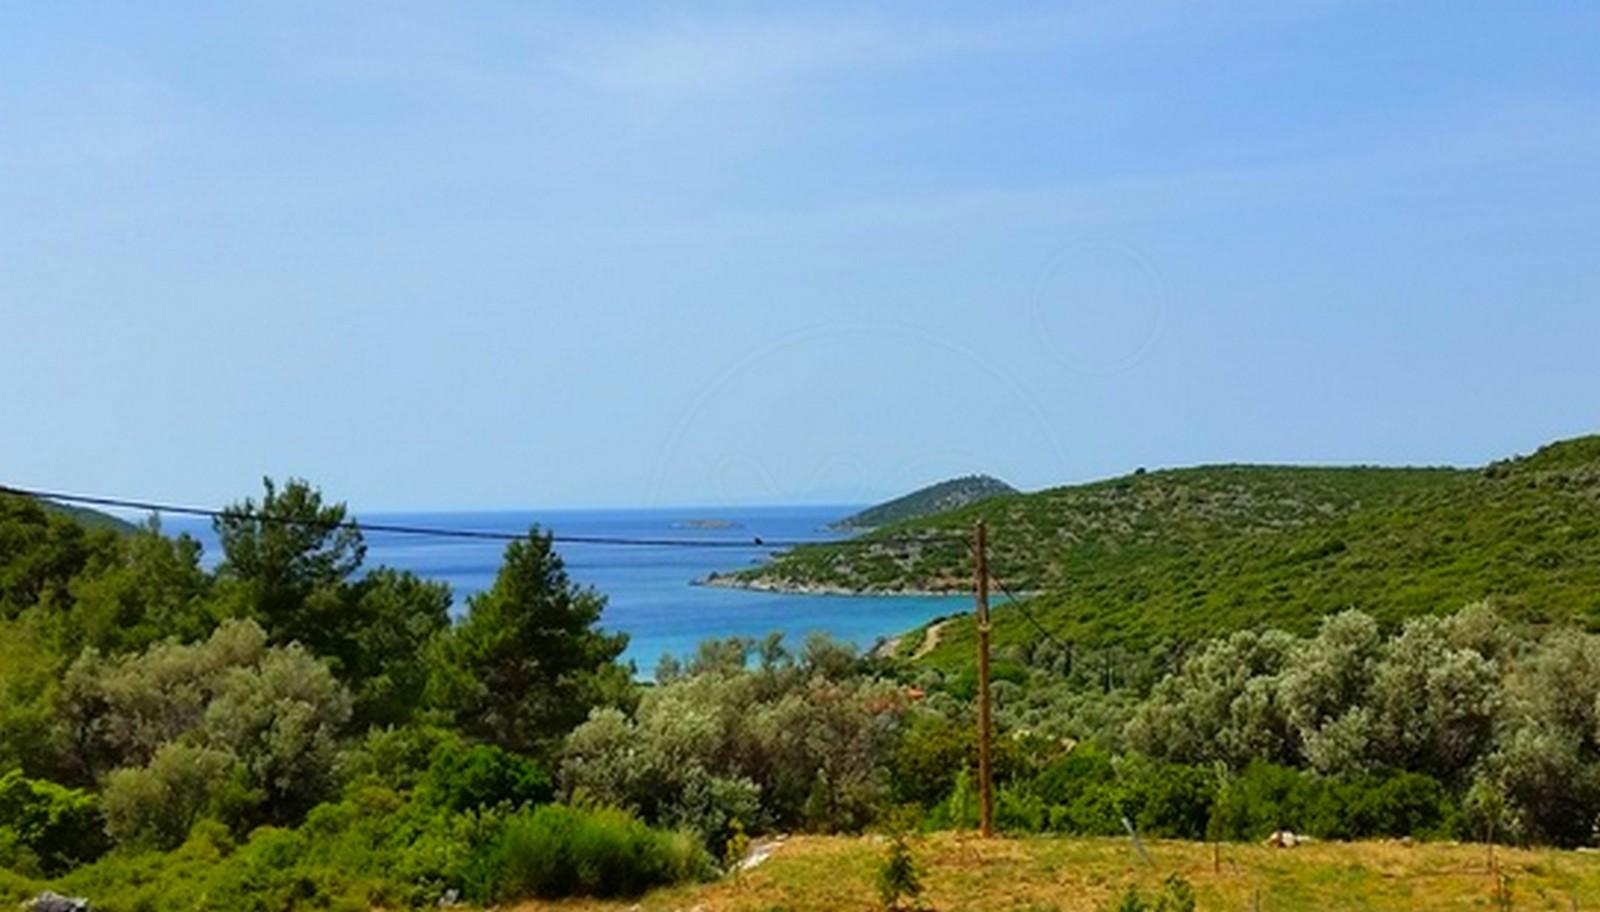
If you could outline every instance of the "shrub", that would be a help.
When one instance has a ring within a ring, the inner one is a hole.
[[[570,797],[628,808],[655,825],[694,828],[716,849],[727,837],[735,817],[754,831],[772,825],[830,831],[858,831],[868,824],[889,797],[889,762],[908,703],[902,688],[888,681],[862,677],[839,681],[808,672],[803,663],[753,672],[696,674],[645,691],[633,719],[616,710],[600,709],[566,738],[560,768],[562,789]],[[831,663],[829,648],[814,656],[820,667]]]
[[[0,865],[0,906],[15,908],[25,899],[35,896],[42,890],[42,886],[21,875],[5,869],[5,865]]]
[[[1011,832],[1039,832],[1047,829],[1050,819],[1050,808],[1041,798],[1030,790],[1020,786],[1002,786],[997,790],[995,805],[995,823],[1000,830]]]
[[[1055,761],[1035,780],[1034,790],[1049,806],[1048,828],[1054,830],[1086,834],[1113,835],[1121,832],[1121,808],[1116,783],[1116,771],[1108,754],[1096,745],[1085,743]]]
[[[238,818],[259,796],[252,794],[243,783],[245,773],[236,758],[227,752],[181,744],[169,744],[160,748],[147,767],[116,770],[105,779],[103,798],[107,834],[120,844],[137,844],[149,848],[170,849],[182,843],[197,820],[208,814],[226,819]]]
[[[710,858],[692,837],[650,829],[629,813],[613,809],[583,810],[561,805],[547,805],[509,818],[499,838],[479,857],[469,890],[479,902],[499,902],[528,896],[553,897],[572,895],[612,896],[637,894],[650,887],[705,876],[710,870]]]
[[[1296,745],[1278,698],[1279,679],[1297,640],[1282,631],[1257,632],[1246,630],[1208,641],[1182,662],[1180,669],[1161,680],[1135,711],[1125,731],[1134,748],[1159,759],[1193,763],[1223,762],[1236,769],[1255,759],[1295,760]]]
[[[1224,787],[1215,804],[1207,835],[1213,839],[1236,840],[1252,840],[1261,838],[1279,829],[1303,829],[1307,814],[1304,805],[1306,795],[1301,786],[1301,777],[1294,769],[1259,762],[1249,765],[1242,774]]]
[[[1061,805],[1073,803],[1087,790],[1113,781],[1116,774],[1109,755],[1094,743],[1084,743],[1050,764],[1036,779],[1035,788],[1040,796],[1052,804]]]
[[[93,795],[46,781],[26,778],[18,770],[0,776],[0,853],[9,843],[14,861],[24,860],[23,850],[36,859],[42,874],[57,874],[71,867],[99,856],[106,848],[101,815]]]
[[[885,909],[899,909],[905,901],[914,902],[922,893],[922,886],[917,865],[902,832],[895,832],[890,839],[887,853],[878,871],[878,887],[879,895]]]
[[[424,786],[433,801],[454,811],[479,809],[504,803],[516,808],[548,802],[554,793],[551,780],[542,767],[533,759],[489,745],[477,745],[467,748],[444,747],[436,753],[424,780]]]
[[[741,821],[734,819],[730,825],[730,834],[724,844],[722,852],[723,864],[723,871],[732,873],[736,877],[741,873],[743,864],[750,849],[751,841],[745,830]]]
[[[561,768],[562,783],[571,803],[627,808],[654,824],[696,831],[714,850],[730,836],[733,819],[758,829],[767,821],[760,788],[747,778],[714,774],[694,753],[703,753],[711,763],[727,754],[714,746],[703,716],[690,709],[701,702],[685,693],[706,683],[714,690],[722,690],[712,678],[698,676],[648,695],[640,709],[641,721],[636,723],[614,708],[599,709],[568,737]],[[745,718],[734,712],[718,712],[722,719]],[[657,709],[664,700],[669,706]]]
[[[0,620],[0,771],[21,768],[29,776],[45,775],[59,769],[57,745],[53,730],[55,726],[54,698],[58,688],[58,659],[32,619]],[[4,512],[4,498],[0,496],[0,515]]]
[[[1328,832],[1323,835],[1351,838],[1416,836],[1433,837],[1446,835],[1458,819],[1457,809],[1443,785],[1432,777],[1418,773],[1403,772],[1386,777],[1372,777],[1336,784],[1327,793],[1335,797],[1334,806],[1342,810],[1341,833]]]
[[[1207,768],[1176,764],[1158,764],[1136,756],[1124,760],[1118,772],[1118,805],[1142,833],[1173,838],[1204,839],[1219,789],[1217,775]]]
[[[1457,811],[1446,789],[1436,780],[1420,773],[1377,774],[1347,779],[1327,778],[1268,764],[1254,764],[1224,788],[1216,802],[1208,831],[1212,839],[1256,840],[1280,829],[1339,839],[1410,836],[1427,837],[1443,835],[1455,826]]]
[[[62,686],[58,712],[76,772],[93,780],[113,769],[146,766],[165,745],[181,741],[199,744],[237,756],[276,821],[290,823],[322,797],[330,784],[339,735],[350,715],[350,698],[324,662],[298,646],[268,647],[265,632],[252,621],[231,621],[217,628],[206,642],[185,645],[169,641],[140,654],[106,659],[89,650],[71,665]]]
[[[336,765],[337,776],[347,791],[377,785],[393,789],[410,790],[419,784],[430,770],[434,758],[444,750],[461,749],[464,743],[457,734],[443,728],[421,724],[396,727],[372,728],[358,745],[341,752]]]
[[[1006,682],[1023,686],[1027,685],[1029,677],[1028,667],[1020,662],[1006,661],[997,661],[992,664],[990,672],[991,685]],[[947,688],[950,693],[965,701],[975,700],[977,694],[978,686],[977,672],[975,668],[965,667],[948,683]]]
[[[956,773],[965,765],[975,763],[976,739],[972,726],[960,725],[946,716],[933,713],[919,713],[914,717],[897,744],[892,758],[893,788],[896,798],[901,801],[916,802],[930,807],[944,799],[954,785]]]
[[[1215,773],[1202,767],[1157,762],[1135,755],[1113,762],[1109,754],[1093,743],[1085,743],[1049,764],[1034,780],[1000,789],[996,816],[1002,828],[1032,830],[1049,829],[1084,834],[1113,835],[1122,833],[1124,816],[1141,832],[1167,837],[1196,839],[1204,836],[1219,786]]]
[[[979,800],[971,770],[964,765],[956,776],[954,786],[947,797],[930,811],[924,824],[931,829],[970,829],[978,826],[980,813]]]

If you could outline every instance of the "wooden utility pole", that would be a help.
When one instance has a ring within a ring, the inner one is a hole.
[[[975,525],[975,586],[978,651],[978,696],[979,702],[978,725],[980,816],[980,834],[987,839],[993,835],[993,808],[991,754],[991,738],[992,730],[990,684],[990,631],[986,524],[980,518]]]

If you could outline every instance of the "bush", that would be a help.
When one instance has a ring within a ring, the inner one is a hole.
[[[627,813],[614,810],[586,811],[556,804],[510,813],[503,808],[455,813],[423,797],[411,800],[375,785],[314,809],[296,830],[262,826],[237,848],[225,827],[205,819],[196,824],[181,847],[169,852],[126,850],[79,868],[51,888],[94,897],[97,908],[120,909],[182,908],[282,912],[317,909],[422,908],[453,894],[485,904],[537,896],[636,894],[650,887],[712,874],[711,858],[693,837],[651,829]]]
[[[42,891],[43,887],[31,880],[6,869],[0,864],[0,907],[17,907],[24,900],[35,896]]]
[[[1116,773],[1108,753],[1093,743],[1083,743],[1049,765],[1038,777],[1034,786],[1041,798],[1054,805],[1070,804],[1079,799],[1085,791],[1114,781]]]
[[[712,862],[693,837],[650,829],[627,812],[611,809],[583,810],[561,805],[547,805],[509,818],[500,836],[477,861],[469,891],[480,903],[499,902],[528,896],[555,897],[574,895],[608,896],[635,895],[650,887],[709,875]]]
[[[336,764],[337,777],[346,791],[362,789],[373,785],[408,791],[420,784],[431,768],[432,762],[443,750],[463,749],[464,743],[458,735],[446,729],[428,725],[416,724],[397,727],[371,728],[359,744],[342,752]]]
[[[1371,777],[1333,785],[1328,792],[1333,806],[1342,810],[1342,818],[1338,821],[1340,832],[1329,831],[1324,835],[1349,838],[1417,836],[1426,838],[1449,835],[1458,819],[1458,810],[1443,785],[1432,777],[1418,773],[1400,773],[1387,777]]]
[[[1277,830],[1288,830],[1324,838],[1345,839],[1406,836],[1431,837],[1444,835],[1455,827],[1458,813],[1446,789],[1438,781],[1419,773],[1378,774],[1346,779],[1334,779],[1263,763],[1253,765],[1224,788],[1216,803],[1208,830],[1211,839],[1258,840]]]
[[[1124,760],[1118,772],[1118,804],[1121,812],[1130,818],[1141,833],[1172,838],[1201,839],[1205,837],[1220,785],[1215,772],[1202,767],[1174,764],[1159,764],[1136,756]]]
[[[1049,807],[1047,828],[1054,830],[1084,834],[1113,835],[1121,832],[1121,812],[1115,769],[1108,754],[1093,743],[1083,743],[1048,766],[1035,781],[1033,787],[1036,793]]]
[[[286,912],[315,909],[354,912],[372,908],[379,892],[376,879],[349,870],[319,855],[316,847],[299,833],[270,827],[258,830],[246,844],[230,852],[230,840],[216,826],[197,826],[195,836],[174,852],[118,852],[74,872],[52,888],[65,894],[93,896],[96,909],[124,910],[189,909],[237,912]]]
[[[922,893],[922,886],[917,865],[902,832],[896,832],[890,837],[888,850],[878,872],[878,889],[880,898],[885,909],[899,909],[904,901],[914,902]]]
[[[88,793],[42,780],[27,779],[18,770],[0,776],[0,855],[8,852],[13,857],[0,862],[25,868],[20,862],[36,859],[40,873],[54,875],[99,856],[107,848],[101,815],[94,797]]]
[[[945,799],[954,787],[957,774],[963,767],[975,769],[979,758],[975,720],[924,710],[911,715],[887,760],[893,799],[900,803],[914,802],[930,808]],[[995,738],[991,745],[991,762],[995,781],[1001,784],[1034,777],[1042,760],[1062,751],[1059,742],[1034,736],[1019,736],[1007,731],[1007,736]]]
[[[957,774],[953,788],[945,799],[929,811],[923,824],[930,829],[971,829],[978,826],[980,817],[979,798],[971,770],[964,765]]]
[[[898,741],[892,759],[894,797],[903,802],[915,802],[930,807],[944,799],[954,785],[956,775],[963,765],[975,764],[976,744],[975,732],[971,726],[958,724],[946,716],[933,713],[918,713],[912,720]]]
[[[177,742],[197,744],[237,757],[274,822],[291,823],[323,797],[330,783],[339,737],[350,714],[349,696],[323,661],[298,646],[269,647],[265,632],[252,621],[229,621],[199,644],[162,643],[140,654],[106,659],[89,650],[73,662],[64,679],[57,713],[75,770],[87,779],[96,779],[112,770],[146,766],[167,745]]]
[[[1027,666],[1017,661],[995,661],[991,666],[990,675],[991,685],[1006,682],[1026,687],[1030,678]],[[947,685],[948,692],[965,702],[976,699],[978,687],[977,669],[965,666]]]
[[[1001,786],[995,795],[995,824],[1000,830],[1008,832],[1040,832],[1048,828],[1051,810],[1045,801],[1028,789],[1016,786]]]
[[[162,746],[147,767],[115,770],[105,780],[103,795],[107,834],[121,845],[136,844],[149,848],[170,849],[182,843],[197,820],[206,815],[233,820],[245,814],[260,797],[244,784],[245,772],[237,759],[227,752],[175,743]]]
[[[424,788],[434,802],[455,812],[492,807],[503,803],[515,808],[548,802],[554,793],[550,777],[535,760],[488,745],[479,745],[463,749],[445,746],[436,753],[424,779]]]
[[[997,800],[997,820],[1002,829],[1031,831],[1052,830],[1093,835],[1114,835],[1122,833],[1124,816],[1141,832],[1167,837],[1196,839],[1204,836],[1218,789],[1216,775],[1202,767],[1157,762],[1133,755],[1114,762],[1109,754],[1097,745],[1086,742],[1050,764],[1033,780],[1000,788]]]
[[[751,829],[803,827],[820,831],[860,831],[889,799],[890,760],[908,704],[902,687],[876,678],[832,679],[805,671],[805,661],[827,667],[839,650],[817,647],[802,664],[777,666],[754,672],[697,674],[649,689],[642,695],[634,719],[614,709],[600,709],[566,738],[559,771],[563,792],[576,800],[628,808],[656,826],[693,828],[716,850],[730,833],[731,820],[738,819]]]

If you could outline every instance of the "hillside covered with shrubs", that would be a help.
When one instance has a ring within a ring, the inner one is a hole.
[[[888,526],[846,542],[799,547],[735,575],[747,584],[877,591],[969,591],[973,571],[967,539],[976,519],[988,523],[992,573],[1013,593],[1031,595],[1030,612],[1057,637],[1085,645],[1126,644],[1141,648],[1163,640],[1190,641],[1246,628],[1276,627],[1305,634],[1328,614],[1356,606],[1388,624],[1490,598],[1506,616],[1535,623],[1567,621],[1593,629],[1600,616],[1600,436],[1551,443],[1534,454],[1471,470],[1426,468],[1221,466],[1140,472],[1117,479],[1000,498],[921,520]],[[936,663],[967,663],[974,652],[963,625],[956,625],[927,659]],[[997,642],[1025,643],[1039,630],[1019,612],[1002,608],[995,616]]]
[[[1016,489],[998,479],[985,475],[970,475],[938,482],[885,502],[877,504],[829,524],[834,529],[858,530],[869,529],[955,510],[988,499],[1017,493]]]

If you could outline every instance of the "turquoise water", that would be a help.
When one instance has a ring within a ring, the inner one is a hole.
[[[745,548],[622,547],[563,543],[557,546],[574,581],[593,587],[608,599],[601,626],[631,636],[625,659],[633,662],[641,675],[649,676],[663,653],[690,654],[704,638],[781,632],[796,646],[809,631],[823,631],[866,648],[880,638],[910,629],[938,616],[967,609],[969,597],[887,597],[778,594],[693,586],[692,582],[715,570],[734,570],[765,558],[771,550],[753,545]],[[372,522],[524,533],[533,522],[563,535],[747,541],[753,538],[826,541],[840,537],[824,529],[826,523],[854,511],[853,506],[616,510],[458,512],[369,514],[359,518]],[[465,610],[467,597],[491,585],[504,546],[502,542],[430,538],[368,532],[367,567],[386,565],[450,584],[457,614]],[[207,564],[214,563],[219,553],[208,520],[167,518],[167,531],[191,533],[205,545]],[[729,528],[693,528],[689,524],[700,519],[731,523]]]

